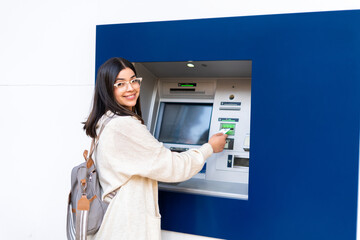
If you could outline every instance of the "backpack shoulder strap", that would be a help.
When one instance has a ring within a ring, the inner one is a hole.
[[[93,138],[92,141],[89,156],[88,154],[89,158],[91,158],[94,151],[98,144],[100,136],[105,127],[114,117],[114,116],[110,117],[107,117],[101,126],[101,127],[98,134],[97,134],[96,138]]]

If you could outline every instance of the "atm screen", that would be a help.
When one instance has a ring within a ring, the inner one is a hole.
[[[212,109],[212,104],[192,103],[169,103],[161,102],[155,133],[155,137],[161,142],[168,143],[183,144],[200,145],[205,143],[208,141],[210,124]]]

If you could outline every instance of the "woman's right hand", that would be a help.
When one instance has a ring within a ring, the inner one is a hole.
[[[226,143],[226,141],[225,141],[228,135],[221,133],[217,133],[210,137],[208,144],[209,143],[212,146],[214,154],[215,153],[217,153],[223,151],[224,147]]]

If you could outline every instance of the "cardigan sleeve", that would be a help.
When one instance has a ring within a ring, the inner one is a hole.
[[[167,182],[177,182],[184,181],[190,178],[200,171],[204,165],[205,159],[209,157],[213,152],[211,145],[207,143],[197,149],[193,149],[180,153],[172,152],[168,149],[164,147],[162,143],[155,139],[143,124],[138,120],[131,117],[117,117],[108,124],[100,138],[98,149],[98,153],[102,160],[102,169],[106,168],[106,174],[110,174],[113,176],[109,179],[117,179],[123,182],[132,176],[136,175],[153,179],[158,181]]]

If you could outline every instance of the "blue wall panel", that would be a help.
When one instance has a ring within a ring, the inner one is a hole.
[[[160,204],[163,229],[220,238],[248,240],[273,239],[279,240],[328,239],[356,239],[357,194],[358,184],[360,93],[360,11],[338,11],[332,12],[275,15],[161,22],[105,25],[97,26],[96,51],[96,64],[98,68],[107,58],[121,56],[136,62],[156,61],[219,60],[252,60],[251,140],[249,200],[245,201],[167,192],[160,192]]]

